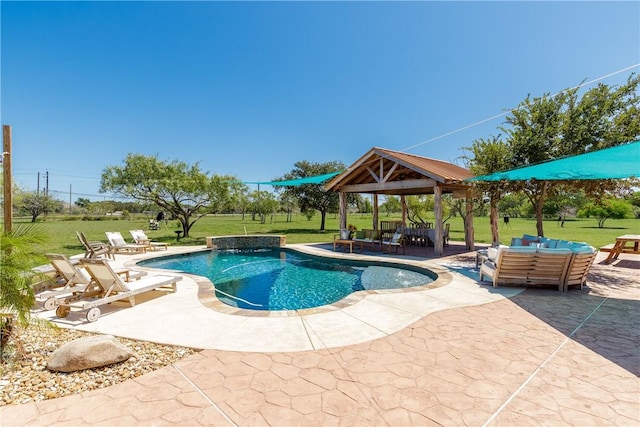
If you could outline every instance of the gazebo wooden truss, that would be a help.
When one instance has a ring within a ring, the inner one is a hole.
[[[324,185],[326,190],[339,192],[340,200],[340,228],[347,228],[347,210],[346,193],[373,194],[373,228],[378,229],[378,195],[399,195],[401,199],[403,220],[406,224],[407,207],[404,199],[406,195],[434,194],[435,209],[435,256],[441,256],[444,250],[442,194],[452,194],[457,198],[466,198],[465,242],[468,250],[474,250],[472,185],[463,181],[473,176],[469,170],[447,162],[382,148],[374,147],[343,172]]]

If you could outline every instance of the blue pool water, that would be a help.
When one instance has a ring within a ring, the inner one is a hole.
[[[206,277],[214,283],[217,297],[226,304],[240,308],[258,310],[291,310],[317,307],[335,302],[354,292],[361,290],[390,289],[405,288],[432,283],[436,275],[427,270],[394,265],[389,263],[376,263],[340,260],[318,257],[280,249],[268,250],[258,250],[208,251],[144,261],[139,264],[149,267],[177,270]]]

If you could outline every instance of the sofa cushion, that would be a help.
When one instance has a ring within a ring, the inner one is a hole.
[[[571,243],[571,242],[564,240],[558,240],[556,244],[556,248],[569,248]]]
[[[545,247],[552,248],[555,248],[557,244],[557,240],[544,237],[540,237],[540,242],[545,244],[544,248]]]
[[[573,242],[569,245],[569,249],[574,253],[593,253],[595,252],[595,248],[585,243],[581,243]]]
[[[572,250],[568,248],[539,248],[538,253],[545,254],[571,254]]]
[[[537,247],[527,246],[516,246],[514,247],[510,247],[506,249],[500,250],[503,251],[523,253],[535,253],[538,249]]]
[[[497,247],[491,247],[487,248],[487,255],[489,260],[495,261],[497,258],[500,251],[501,250],[505,248],[509,248],[509,246],[505,245],[500,245]]]

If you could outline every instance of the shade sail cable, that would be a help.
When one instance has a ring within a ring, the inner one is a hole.
[[[320,184],[337,175],[344,171],[339,171],[326,174],[290,180],[272,181],[261,181],[243,182],[246,184],[251,184],[279,186],[298,186],[308,184]]]

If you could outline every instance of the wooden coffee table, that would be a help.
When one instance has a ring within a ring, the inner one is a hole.
[[[345,247],[344,248],[346,253],[346,249],[347,245],[349,248],[349,252],[352,253],[353,247],[353,242],[352,240],[338,239],[334,239],[333,244],[333,250],[336,251],[336,247],[337,245]]]

